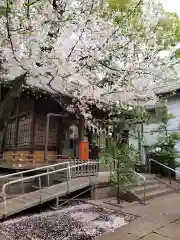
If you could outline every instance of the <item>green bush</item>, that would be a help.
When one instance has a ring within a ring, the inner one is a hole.
[[[175,147],[176,146],[176,142],[180,140],[180,134],[175,132],[168,134],[159,136],[156,143],[151,148],[152,158],[157,161],[172,168],[176,168],[176,164],[175,159],[179,157],[179,155]]]

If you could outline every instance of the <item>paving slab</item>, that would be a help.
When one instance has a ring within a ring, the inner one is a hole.
[[[99,240],[121,240],[130,239],[135,240],[139,239],[153,232],[155,230],[153,229],[158,229],[162,227],[163,225],[159,220],[149,221],[147,217],[143,218],[141,218],[133,221],[128,224],[121,227],[117,229],[113,232],[105,234],[96,239]]]
[[[152,233],[150,234],[149,234],[146,236],[140,239],[143,240],[172,240],[172,238],[162,236],[158,234]]]
[[[180,208],[177,206],[179,206],[180,198],[180,194],[176,193],[173,193],[164,197],[160,197],[150,200],[147,205],[139,204],[128,206],[124,208],[126,212],[140,216],[153,216],[157,215],[161,213],[162,214],[174,216],[176,219],[178,215],[180,218]]]
[[[155,231],[155,233],[159,234],[163,236],[168,237],[172,239],[180,240],[180,226],[179,224],[171,223],[172,224],[167,225],[169,226],[163,227]]]
[[[180,210],[179,206],[180,198],[180,194],[174,193],[165,197],[161,197],[151,200],[148,205],[136,204],[123,208],[123,212],[130,213],[128,214],[133,214],[140,217],[136,220],[132,221],[132,222],[117,229],[114,232],[108,233],[98,237],[96,240],[127,240],[125,239],[132,240],[137,240],[141,239],[146,240],[167,240],[169,239],[180,240]]]
[[[155,221],[150,221],[146,218],[141,218],[137,220],[130,223],[123,227],[125,228],[120,231],[125,231],[129,234],[132,234],[137,237],[140,238],[150,233],[155,229],[159,228],[163,225],[159,222]]]

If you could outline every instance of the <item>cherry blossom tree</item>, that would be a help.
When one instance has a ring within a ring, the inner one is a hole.
[[[3,61],[0,62],[0,66],[4,71],[1,78],[12,79],[23,75],[26,79],[26,85],[40,88],[53,94],[62,94],[72,96],[73,104],[66,107],[72,111],[78,110],[88,120],[91,116],[89,112],[89,106],[93,104],[102,109],[108,106],[109,110],[114,115],[108,116],[112,120],[108,125],[114,125],[115,130],[121,128],[116,149],[121,152],[126,149],[126,154],[129,150],[122,140],[123,132],[133,124],[133,128],[138,122],[142,111],[134,105],[141,105],[150,100],[156,100],[156,90],[166,83],[169,86],[178,79],[178,75],[171,63],[171,57],[162,57],[162,52],[177,44],[180,38],[180,24],[177,15],[164,12],[161,4],[154,0],[48,0],[4,0],[0,5],[0,30],[1,34],[0,45]],[[138,112],[138,116],[131,116],[129,122],[125,116],[129,110],[124,107],[122,112],[122,104],[133,105],[130,112]],[[119,190],[120,174],[120,164],[121,156],[118,157],[115,177],[117,181]]]
[[[161,6],[152,1],[144,1],[140,0],[126,1],[111,0],[107,1],[79,0],[55,0],[51,1],[43,0],[14,1],[6,0],[2,6],[0,25],[1,34],[0,45],[2,50],[6,57],[3,67],[9,71],[6,77],[11,79],[27,71],[27,83],[33,86],[39,87],[53,93],[60,93],[69,95],[79,100],[85,106],[86,101],[99,103],[100,101],[106,103],[111,101],[132,102],[136,102],[141,100],[155,98],[154,89],[162,82],[175,80],[176,76],[174,71],[166,65],[164,59],[159,58],[159,52],[174,44],[179,39],[176,33],[179,25],[179,19],[174,15],[165,13]],[[173,19],[174,26],[170,27],[169,22]]]

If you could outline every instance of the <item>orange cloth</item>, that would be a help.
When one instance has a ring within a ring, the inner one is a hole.
[[[88,142],[83,141],[79,143],[79,159],[82,160],[88,160],[89,158],[89,142]]]

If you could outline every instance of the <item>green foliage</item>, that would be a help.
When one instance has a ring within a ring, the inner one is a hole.
[[[128,191],[135,183],[137,179],[135,172],[135,165],[139,159],[139,152],[133,145],[129,145],[128,142],[129,132],[134,129],[135,129],[138,123],[143,121],[146,116],[146,112],[142,108],[138,106],[124,105],[114,105],[109,114],[108,119],[103,121],[103,125],[104,124],[112,130],[112,137],[110,134],[107,140],[108,144],[107,148],[106,148],[101,157],[102,162],[110,164],[112,171],[110,181],[113,185],[117,187],[117,200],[119,201],[120,197],[120,193]]]
[[[8,1],[4,1],[3,3],[0,3],[0,17],[5,16],[6,16],[7,13],[11,12],[12,4],[13,6],[13,1],[11,0],[6,0]]]
[[[159,162],[166,165],[171,167],[175,167],[175,159],[179,157],[179,155],[177,152],[176,148],[175,148],[177,141],[180,141],[180,134],[176,132],[168,133],[167,131],[168,121],[174,117],[173,115],[168,113],[167,108],[165,112],[164,110],[164,116],[165,117],[161,118],[161,123],[159,127],[159,135],[157,139],[157,142],[152,146],[151,147],[152,157]]]
[[[128,146],[127,144],[123,144],[123,145],[119,144],[118,142],[114,140],[110,140],[108,146],[104,152],[102,158],[101,156],[101,161],[107,163],[107,161],[113,166],[114,170],[111,175],[110,180],[111,183],[117,187],[119,187],[121,193],[126,192],[132,187],[132,182],[133,184],[136,180],[136,176],[134,171],[136,162],[137,152],[133,145]]]
[[[174,46],[179,42],[180,38],[180,20],[177,14],[173,13],[165,12],[164,13],[162,9],[163,18],[160,19],[158,23],[156,28],[157,42],[158,44],[162,44],[164,45],[164,49],[166,49],[170,46]]]
[[[124,36],[135,36],[138,43],[142,42],[142,44],[150,44],[152,49],[155,48],[159,50],[159,51],[164,50],[172,46],[175,46],[179,42],[180,38],[180,20],[177,14],[173,13],[165,12],[162,7],[159,9],[161,16],[157,22],[155,21],[149,22],[148,25],[143,22],[142,14],[143,10],[142,10],[144,5],[143,1],[133,0],[109,0],[109,5],[112,10],[117,13],[114,19],[114,24],[121,27],[120,33]],[[155,38],[154,39],[154,43],[152,43],[151,39],[148,39],[148,35],[154,34]],[[158,11],[158,7],[154,5],[154,12]],[[112,46],[117,50],[119,46]],[[119,45],[119,43],[116,44]]]
[[[179,157],[179,155],[175,147],[176,143],[176,142],[180,140],[180,134],[175,132],[165,135],[160,135],[157,140],[156,144],[153,145],[151,149],[153,159],[165,165],[172,167],[174,167],[175,163],[175,159]]]
[[[176,58],[180,58],[180,49],[177,49],[175,52],[175,56]]]
[[[147,113],[147,117],[145,122],[148,124],[148,123],[152,124],[150,123],[160,123],[161,121],[161,124],[158,130],[162,132],[163,131],[166,129],[168,122],[170,119],[174,118],[174,115],[169,113],[168,114],[168,110],[167,107],[163,106],[165,107],[159,107],[152,109],[148,110]]]
[[[0,18],[2,16],[6,16],[6,7],[2,6],[0,6]]]
[[[128,7],[126,6],[132,2],[132,0],[108,0],[109,5],[110,9],[115,10],[124,9]]]

